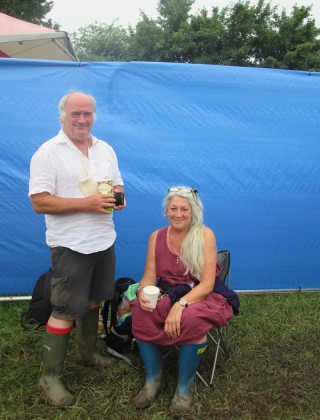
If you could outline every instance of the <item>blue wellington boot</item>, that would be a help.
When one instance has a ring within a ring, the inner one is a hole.
[[[162,352],[160,346],[145,342],[137,341],[141,359],[142,359],[146,373],[146,379],[144,387],[141,390],[133,399],[133,403],[136,408],[145,408],[151,405],[155,398],[158,392],[163,386],[162,363]]]
[[[173,415],[183,415],[189,410],[192,400],[192,394],[191,390],[196,374],[197,369],[202,355],[207,349],[207,342],[203,342],[205,343],[195,344],[181,345],[179,353],[179,372],[178,385],[170,407],[170,413]]]

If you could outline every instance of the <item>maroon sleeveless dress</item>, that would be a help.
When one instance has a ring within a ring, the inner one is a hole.
[[[232,308],[224,297],[216,293],[212,292],[201,302],[195,303],[190,305],[183,311],[181,323],[181,332],[179,337],[175,339],[168,337],[164,330],[165,319],[172,305],[168,295],[157,301],[157,306],[152,312],[148,312],[141,309],[138,298],[131,302],[132,322],[132,329],[134,337],[139,341],[150,342],[160,345],[191,344],[199,342],[205,336],[207,332],[214,328],[225,326],[232,317],[233,313]],[[193,282],[196,286],[198,280],[191,276],[187,277],[184,273],[184,267],[181,265],[177,256],[170,251],[167,245],[166,239],[168,226],[159,230],[157,235],[155,248],[156,262],[156,275],[172,285],[181,284],[189,284]]]

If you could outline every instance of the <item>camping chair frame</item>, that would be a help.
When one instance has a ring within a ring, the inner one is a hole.
[[[197,370],[196,375],[206,387],[212,387],[218,359],[219,354],[221,353],[225,356],[229,353],[230,347],[230,322],[224,327],[216,328],[209,331],[207,335],[208,339],[208,345],[212,344],[215,346],[213,363],[210,374],[208,382]],[[226,250],[218,251],[218,263],[221,269],[221,272],[219,276],[230,289],[230,251]],[[171,352],[170,350],[164,356],[165,359]],[[177,345],[173,347],[179,351],[179,346]],[[207,352],[204,353],[204,357],[208,356]]]
[[[211,369],[210,378],[207,382],[202,375],[197,371],[196,374],[197,376],[202,382],[206,387],[212,387],[218,359],[220,352],[225,356],[229,353],[230,347],[230,321],[226,326],[214,329],[208,332],[208,343],[210,346],[210,343],[215,345],[213,364]],[[221,271],[219,276],[230,289],[230,251],[228,250],[218,251],[218,264],[220,265]]]

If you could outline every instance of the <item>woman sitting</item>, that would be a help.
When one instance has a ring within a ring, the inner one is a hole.
[[[201,355],[207,347],[207,332],[213,328],[224,327],[233,316],[232,308],[224,297],[213,292],[217,269],[217,253],[215,236],[212,230],[203,225],[203,206],[195,189],[188,187],[171,187],[164,201],[164,211],[170,225],[152,233],[149,239],[145,270],[138,289],[138,298],[131,303],[133,334],[137,341],[140,353],[146,372],[146,381],[144,387],[133,399],[133,403],[138,409],[150,406],[163,384],[162,361],[161,346],[180,345],[178,385],[170,409],[172,415],[181,415],[187,412],[191,404],[191,386],[194,380]],[[148,285],[156,285],[166,292],[158,302],[155,309],[151,308],[148,299],[144,296],[143,288]]]

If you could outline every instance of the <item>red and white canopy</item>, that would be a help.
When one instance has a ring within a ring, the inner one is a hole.
[[[72,46],[70,39],[67,33],[63,31],[58,31],[11,17],[0,12],[0,57],[15,58],[41,59],[50,60],[79,61]]]

